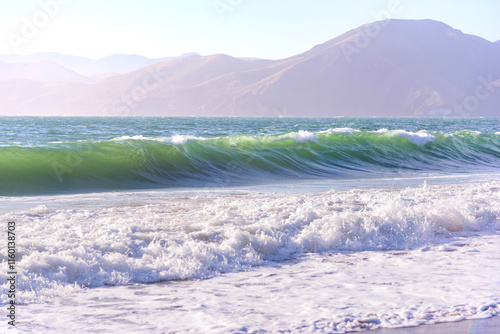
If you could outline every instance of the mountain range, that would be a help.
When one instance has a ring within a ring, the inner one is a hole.
[[[3,74],[8,72],[0,72],[0,80],[12,79],[29,79],[43,81],[91,82],[115,75],[120,74],[124,74],[136,70],[152,64],[172,59],[177,57],[168,57],[153,59],[137,55],[126,55],[118,54],[109,56],[96,60],[88,58],[62,54],[58,53],[39,53],[27,56],[5,55],[0,55],[0,64],[2,70],[8,66],[10,73],[5,75]],[[195,55],[197,53],[188,53],[179,57]],[[31,69],[33,73],[29,74],[28,69]],[[62,68],[66,72],[61,72]]]
[[[0,115],[92,115],[243,116],[500,116],[500,41],[491,42],[476,36],[465,34],[441,22],[430,20],[392,20],[370,23],[347,32],[307,51],[285,59],[275,60],[236,58],[222,54],[206,56],[189,54],[174,58],[152,59],[140,56],[117,55],[97,60],[50,53],[25,56],[0,56]]]

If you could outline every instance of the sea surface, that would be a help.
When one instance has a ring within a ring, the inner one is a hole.
[[[1,117],[0,122],[0,220],[4,227],[4,241],[0,243],[0,276],[1,330],[14,333],[140,333],[339,333],[385,327],[402,327],[495,316],[500,313],[500,118],[210,118],[128,117],[91,118],[51,117]],[[7,307],[12,299],[9,295],[7,229],[10,221],[16,223],[16,327],[8,325]]]

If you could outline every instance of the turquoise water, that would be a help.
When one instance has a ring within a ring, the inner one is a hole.
[[[0,195],[32,195],[97,191],[195,187],[225,187],[299,180],[341,180],[393,176],[404,177],[424,175],[498,172],[500,165],[500,118],[445,119],[441,118],[158,118],[75,118],[53,117],[0,117]]]
[[[498,253],[500,249],[500,119],[376,118],[29,118],[0,118],[0,221],[16,223],[16,303],[19,307],[19,331],[24,332],[75,332],[90,331],[134,333],[193,332],[345,332],[380,327],[403,327],[469,318],[481,318],[500,314]],[[0,272],[0,302],[5,313],[9,304],[10,278],[5,270]],[[0,244],[0,266],[7,268],[9,249],[6,241]]]

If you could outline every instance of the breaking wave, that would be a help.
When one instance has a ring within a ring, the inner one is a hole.
[[[227,186],[295,179],[369,177],[398,173],[441,172],[452,173],[471,172],[488,169],[497,169],[500,165],[500,135],[496,133],[482,133],[464,130],[447,133],[420,131],[416,132],[397,130],[362,131],[349,128],[339,128],[316,132],[301,131],[270,135],[257,134],[253,135],[243,134],[211,138],[177,135],[168,137],[122,136],[103,141],[80,141],[27,144],[18,143],[4,144],[0,151],[0,195],[23,195],[94,191],[180,187]]]

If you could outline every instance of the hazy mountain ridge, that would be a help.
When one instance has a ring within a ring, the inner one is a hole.
[[[478,76],[500,78],[499,54],[492,49],[487,41],[474,37],[468,37],[439,22],[429,21],[408,21],[392,20],[386,27],[379,27],[380,33],[369,40],[369,44],[362,48],[353,43],[365,28],[360,28],[351,32],[339,39],[334,39],[311,50],[304,61],[291,68],[282,81],[282,85],[275,85],[265,98],[279,105],[297,106],[305,101],[292,93],[292,99],[287,105],[284,98],[276,102],[276,91],[300,91],[304,94],[314,97],[317,112],[326,115],[337,110],[348,111],[350,115],[406,115],[425,114],[430,110],[442,108],[452,108],[452,103],[459,103],[474,91],[478,84]],[[359,53],[347,53],[346,43]],[[295,83],[295,89],[284,87]],[[467,46],[460,46],[467,38]],[[305,81],[315,85],[304,85]]]
[[[70,82],[56,84],[44,83],[29,83],[25,81],[0,81],[0,97],[5,102],[0,107],[0,114],[127,115],[171,115],[306,116],[406,116],[419,115],[500,116],[500,54],[499,41],[493,43],[479,37],[465,34],[443,23],[430,20],[388,20],[368,24],[345,33],[298,55],[280,60],[244,59],[221,55],[202,56],[194,55],[161,61],[129,72],[86,84]],[[25,86],[29,93],[20,92]]]
[[[5,81],[22,79],[38,81],[53,82],[61,81],[66,82],[88,83],[92,81],[90,78],[79,74],[57,64],[49,61],[39,61],[41,62],[23,63],[14,63],[0,62],[0,81]]]
[[[95,77],[112,74],[114,75],[127,73],[155,63],[177,58],[178,57],[150,58],[138,55],[129,55],[117,54],[98,59],[90,59],[90,58],[47,52],[49,53],[39,53],[25,56],[11,55],[0,55],[0,62],[15,63],[23,63],[27,64],[45,62],[51,62],[83,76],[88,77]],[[191,53],[179,56],[182,57],[193,55],[196,53]]]

